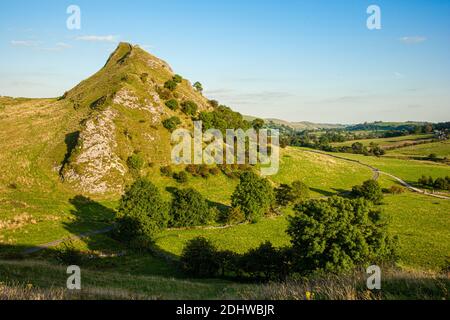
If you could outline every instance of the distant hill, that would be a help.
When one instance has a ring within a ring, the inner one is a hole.
[[[268,123],[272,123],[277,125],[281,125],[289,127],[295,130],[308,130],[331,129],[341,129],[345,128],[345,125],[337,124],[326,124],[314,123],[306,121],[296,122],[291,122],[279,119],[271,118],[267,118],[269,119],[263,119]],[[257,118],[258,117],[250,116],[244,116],[244,117],[247,121],[251,121]]]

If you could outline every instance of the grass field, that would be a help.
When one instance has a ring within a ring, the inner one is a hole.
[[[336,147],[343,146],[350,146],[357,142],[361,143],[365,146],[369,146],[371,142],[377,144],[382,148],[389,147],[393,147],[409,143],[414,143],[420,141],[428,140],[433,138],[433,135],[429,134],[421,134],[417,135],[411,135],[395,137],[388,138],[368,139],[357,140],[334,143],[331,144]]]
[[[404,147],[402,148],[391,150],[387,152],[386,156],[403,157],[401,158],[427,157],[431,154],[436,154],[440,158],[450,158],[450,141],[446,140],[448,141],[430,143]]]

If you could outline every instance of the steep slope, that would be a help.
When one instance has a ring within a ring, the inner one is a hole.
[[[126,161],[135,154],[144,162],[144,169],[150,165],[168,163],[170,156],[170,133],[161,125],[164,119],[174,116],[179,117],[184,127],[192,127],[191,118],[179,111],[173,111],[164,105],[170,99],[176,99],[180,104],[185,101],[192,101],[198,105],[199,111],[211,109],[209,101],[193,88],[189,81],[183,79],[174,90],[165,89],[164,84],[175,76],[167,63],[151,55],[140,48],[126,43],[120,43],[101,70],[66,93],[61,99],[71,105],[81,113],[86,113],[87,117],[82,121],[75,145],[63,166],[61,173],[64,180],[84,193],[93,194],[115,193],[121,192],[126,184],[133,177]]]

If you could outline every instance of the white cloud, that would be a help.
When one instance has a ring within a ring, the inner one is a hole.
[[[51,51],[61,51],[72,48],[72,46],[66,43],[60,42],[59,42],[54,45],[56,46],[50,47],[42,48],[42,50]]]
[[[35,47],[39,46],[40,42],[39,41],[29,40],[12,40],[11,43],[11,45],[19,47]]]
[[[117,42],[117,36],[111,35],[100,36],[96,35],[90,35],[86,36],[80,36],[75,39],[81,41],[100,42]]]
[[[420,36],[406,36],[401,38],[400,37],[400,41],[405,44],[417,44],[425,42],[427,39],[426,37]]]

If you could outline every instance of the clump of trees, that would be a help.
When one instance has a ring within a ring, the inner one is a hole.
[[[418,184],[423,187],[432,189],[437,190],[450,190],[450,178],[448,175],[444,178],[438,177],[440,178],[433,179],[430,175],[427,179],[427,177],[423,175],[422,176],[418,181]]]
[[[242,255],[228,251],[218,250],[212,242],[204,238],[197,238],[188,242],[183,251],[181,258],[182,267],[185,272],[192,276],[211,277],[222,275],[241,277],[263,280],[283,280],[290,275],[308,276],[315,273],[326,272],[341,273],[349,271],[360,266],[393,262],[397,257],[396,253],[397,239],[390,236],[387,227],[387,221],[379,210],[374,207],[369,201],[362,199],[346,199],[339,197],[335,197],[325,200],[311,200],[295,206],[295,215],[289,219],[289,225],[286,231],[291,238],[291,246],[278,248],[268,241]]]
[[[165,128],[171,132],[172,132],[177,129],[177,127],[181,124],[181,120],[178,117],[174,116],[164,120],[163,121],[162,123]]]
[[[167,90],[174,91],[177,87],[177,85],[181,83],[183,79],[180,75],[177,74],[172,77],[173,78],[169,80],[164,83],[164,88],[169,89]]]
[[[119,239],[132,242],[137,241],[145,244],[151,242],[155,234],[166,228],[169,220],[169,207],[160,194],[158,189],[152,182],[145,178],[138,178],[126,191],[122,197],[117,211],[115,235]]]
[[[219,174],[220,174],[221,170],[216,166],[209,166],[205,164],[197,165],[191,164],[186,166],[185,171],[191,174],[192,176],[197,177],[208,178],[210,175],[215,176]]]
[[[304,183],[300,181],[294,181],[291,185],[285,184],[281,184],[279,187],[275,189],[275,194],[276,202],[280,207],[285,207],[293,203],[296,203],[307,200],[309,197],[309,193],[310,191],[308,186]]]
[[[363,198],[372,202],[375,204],[381,204],[381,203],[383,199],[384,198],[382,189],[380,185],[377,180],[369,179],[371,180],[364,181],[362,185],[358,185],[353,187],[352,190],[352,195],[357,198]]]
[[[253,172],[248,171],[242,173],[240,176],[240,181],[231,197],[232,207],[235,208],[239,208],[244,214],[247,221],[256,222],[267,213],[268,213],[274,203],[275,199],[273,188],[268,180],[260,177]]]
[[[374,208],[366,199],[347,199],[340,197],[333,197],[327,200],[312,200],[298,205],[295,209],[296,215],[289,219],[289,226],[287,232],[290,236],[295,259],[295,269],[299,272],[306,274],[317,271],[336,272],[342,272],[350,270],[359,265],[392,260],[395,256],[395,244],[396,240],[390,237],[387,230],[387,223],[379,210]]]
[[[216,129],[220,130],[224,135],[226,129],[241,129],[246,130],[251,128],[251,124],[247,121],[243,119],[243,116],[239,113],[235,112],[228,107],[221,105],[216,107],[214,111],[209,112],[205,111],[199,113],[197,120],[201,120],[202,122],[203,128],[205,131],[211,129]]]
[[[175,189],[173,192],[173,199],[171,209],[171,219],[168,226],[175,227],[188,227],[204,225],[214,221],[215,217],[213,215],[214,211],[210,209],[207,201],[197,190],[190,188],[188,189]]]

